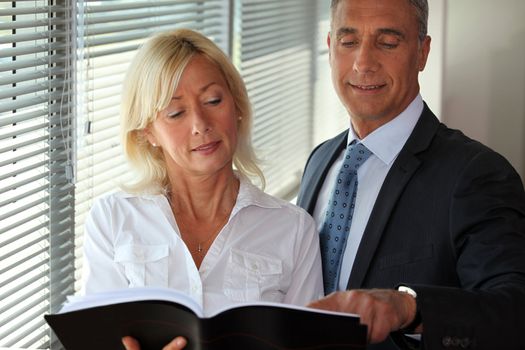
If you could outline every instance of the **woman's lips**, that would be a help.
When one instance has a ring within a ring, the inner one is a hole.
[[[209,154],[214,152],[219,146],[221,142],[219,141],[214,141],[216,142],[212,142],[200,145],[192,150],[192,151],[201,153],[202,154]]]

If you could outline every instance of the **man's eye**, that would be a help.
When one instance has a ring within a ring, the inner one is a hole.
[[[341,41],[341,45],[345,47],[352,47],[356,45],[356,41]]]
[[[397,47],[398,45],[398,43],[391,43],[385,42],[381,42],[380,45],[381,46],[387,49],[393,49]]]

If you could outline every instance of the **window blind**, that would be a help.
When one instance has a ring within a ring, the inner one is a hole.
[[[246,82],[254,109],[254,145],[262,158],[268,192],[286,198],[297,189],[304,163],[312,146],[312,123],[318,55],[315,41],[316,0],[213,0],[199,1],[165,0],[148,1],[134,0],[75,1],[69,0],[0,0],[0,348],[60,348],[41,317],[46,313],[56,311],[68,295],[73,294],[79,287],[82,239],[84,220],[94,198],[116,189],[128,172],[121,152],[118,128],[121,83],[128,64],[139,45],[153,32],[183,27],[196,29],[214,40],[225,52],[230,53]]]
[[[220,0],[190,1],[171,0],[139,1],[107,0],[103,1],[78,1],[78,23],[79,43],[77,99],[79,125],[77,145],[76,212],[76,221],[77,271],[81,271],[81,252],[83,228],[85,218],[95,198],[105,193],[118,189],[119,184],[127,179],[127,165],[122,153],[119,135],[119,109],[121,86],[127,67],[139,45],[149,36],[156,32],[183,27],[197,30],[215,41],[227,53],[229,49],[229,1]]]
[[[284,2],[277,0],[238,0],[235,4],[233,51],[233,58],[245,79],[255,114],[253,140],[257,153],[263,161],[263,169],[267,182],[267,192],[285,198],[292,198],[297,190],[304,165],[311,147],[312,110],[315,44],[311,38],[315,38],[316,27],[311,25],[315,20],[315,0],[289,0]]]
[[[51,338],[42,316],[46,313],[56,311],[66,295],[73,292],[73,234],[74,188],[72,184],[72,139],[74,131],[72,120],[72,58],[74,47],[71,27],[72,13],[67,4],[61,1],[0,1],[0,347],[33,348],[50,347]]]

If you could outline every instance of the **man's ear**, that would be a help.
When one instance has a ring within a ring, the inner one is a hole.
[[[327,44],[329,56],[329,62],[331,62],[331,53],[330,49],[331,45],[331,37],[330,32],[328,32],[326,42],[327,40]]]
[[[419,60],[418,65],[419,71],[423,71],[426,65],[428,57],[430,51],[431,37],[427,35],[423,41],[422,40],[419,56]]]
[[[326,37],[326,44],[328,47],[328,55],[330,58],[331,53],[330,55],[330,32],[328,32],[328,35]]]

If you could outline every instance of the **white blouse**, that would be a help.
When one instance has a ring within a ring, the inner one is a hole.
[[[106,195],[95,202],[86,221],[84,242],[83,293],[90,293],[122,288],[148,286],[173,288],[188,294],[203,306],[206,314],[238,302],[269,301],[303,305],[323,295],[321,264],[317,231],[313,219],[302,209],[285,201],[269,196],[241,177],[238,197],[229,219],[212,244],[198,270],[181,236],[166,196],[160,195],[137,195],[120,192]]]

